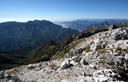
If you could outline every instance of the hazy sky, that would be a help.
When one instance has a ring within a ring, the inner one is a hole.
[[[0,22],[3,21],[24,21],[37,19],[42,20],[44,19],[54,21],[72,20],[74,19],[81,18],[117,18],[128,19],[128,0],[0,0]]]

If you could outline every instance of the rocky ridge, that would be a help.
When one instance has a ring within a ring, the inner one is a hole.
[[[128,33],[128,27],[124,27],[126,28],[121,28],[113,29],[111,30],[98,33],[86,38],[80,39],[71,43],[72,44],[76,44],[64,55],[65,56],[61,59],[52,60],[47,62],[42,62],[34,64],[26,65],[7,70],[0,71],[0,82],[118,82],[127,82],[128,80]]]

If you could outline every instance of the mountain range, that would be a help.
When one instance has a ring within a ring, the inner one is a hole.
[[[107,26],[107,27],[113,24],[126,23],[128,23],[128,20],[126,19],[80,19],[78,20],[69,21],[55,22],[60,25],[61,25],[66,28],[71,28],[77,30],[81,32],[87,28],[90,27],[95,27],[95,25],[103,24],[101,25],[103,26]]]
[[[76,27],[70,28],[64,28],[63,26],[55,24],[49,21],[45,20],[40,21],[40,20],[31,21],[25,22],[6,22],[0,23],[0,65],[0,69],[4,69],[11,68],[17,66],[19,66],[25,64],[36,63],[42,61],[48,61],[51,59],[55,59],[57,55],[61,59],[64,55],[70,48],[68,44],[75,40],[88,37],[96,33],[109,30],[110,28],[127,27],[128,25],[128,24],[127,20],[103,19],[96,19],[94,20],[82,20],[76,21],[76,23],[80,23],[84,25],[85,25],[81,31],[82,31],[81,34],[78,26],[76,31],[74,28]]]

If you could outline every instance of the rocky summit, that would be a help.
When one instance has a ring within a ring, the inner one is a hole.
[[[68,52],[66,52],[64,56],[60,59],[56,57],[54,60],[43,62],[38,63],[34,64],[25,65],[20,67],[16,67],[11,69],[5,70],[0,71],[0,82],[127,82],[128,80],[128,27],[122,27],[124,28],[110,29],[110,30],[97,33],[89,37],[83,38],[76,40],[73,41],[69,46],[71,47]]]

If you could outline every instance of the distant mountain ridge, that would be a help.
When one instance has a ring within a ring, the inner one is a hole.
[[[111,25],[118,23],[128,23],[128,19],[80,19],[78,20],[68,21],[58,22],[57,24],[61,25],[67,28],[71,28],[79,31],[82,31],[91,26],[92,26],[96,27],[94,26],[100,24],[108,26]]]

